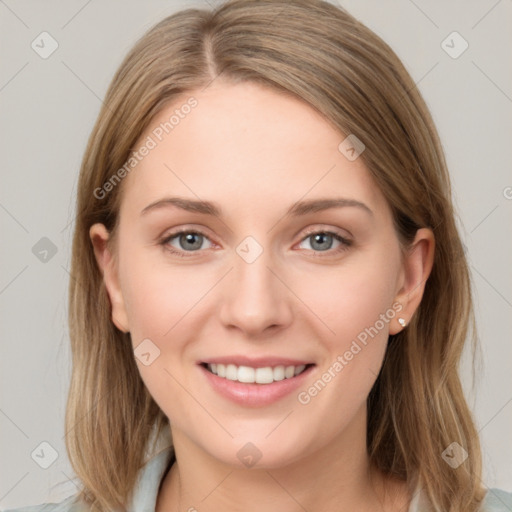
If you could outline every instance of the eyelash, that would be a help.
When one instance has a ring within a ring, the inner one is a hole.
[[[314,235],[319,234],[323,234],[332,235],[334,239],[340,242],[340,246],[333,250],[329,249],[326,251],[315,251],[312,249],[314,257],[326,257],[333,256],[345,251],[352,245],[352,241],[343,237],[335,232],[327,230],[318,230],[312,229],[305,232],[305,236],[301,240],[301,242]],[[209,237],[199,229],[182,229],[166,236],[158,243],[172,254],[184,258],[193,257],[193,254],[202,251],[179,251],[168,245],[171,240],[182,234],[197,234],[209,239]],[[327,253],[327,256],[324,255],[323,252]]]

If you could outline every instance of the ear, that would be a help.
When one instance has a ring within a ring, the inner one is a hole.
[[[112,313],[112,321],[118,329],[124,332],[129,332],[129,325],[124,300],[119,282],[116,263],[108,244],[110,234],[103,224],[97,223],[92,225],[89,231],[89,235],[92,242],[97,263],[103,275],[103,278],[110,301]]]
[[[426,283],[432,269],[434,259],[435,245],[435,239],[432,230],[427,228],[422,228],[417,231],[414,241],[403,257],[403,265],[401,273],[401,287],[396,296],[394,301],[401,304],[402,308],[397,314],[390,326],[390,334],[395,334],[401,331],[405,325],[409,324],[411,318],[418,307],[422,299]],[[398,320],[403,319],[403,326]]]

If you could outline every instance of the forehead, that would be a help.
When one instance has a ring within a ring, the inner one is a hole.
[[[337,130],[311,106],[287,94],[253,83],[228,84],[219,80],[203,91],[199,90],[184,94],[166,107],[155,117],[134,148],[151,147],[125,179],[121,209],[126,208],[141,210],[149,203],[169,195],[206,198],[233,208],[239,214],[267,211],[275,207],[282,209],[305,196],[344,196],[371,203],[377,208],[386,207],[384,199],[372,179],[361,158],[351,161],[339,150],[339,146],[346,136]]]

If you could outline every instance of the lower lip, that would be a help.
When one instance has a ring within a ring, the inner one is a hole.
[[[303,384],[314,368],[315,364],[310,366],[297,376],[268,384],[242,383],[217,376],[200,364],[199,367],[215,391],[221,395],[240,405],[252,407],[262,407],[274,403],[293,392]]]

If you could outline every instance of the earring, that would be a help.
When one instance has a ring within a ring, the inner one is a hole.
[[[406,322],[405,319],[400,317],[399,319],[398,317],[398,321],[401,326],[404,327],[406,326]]]

